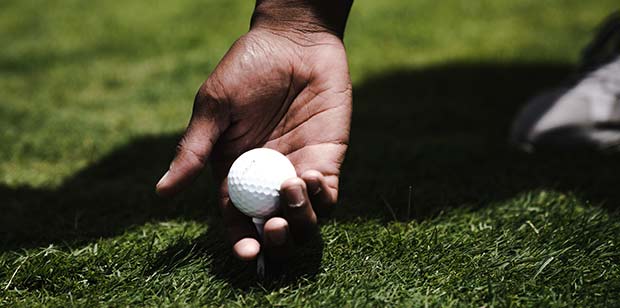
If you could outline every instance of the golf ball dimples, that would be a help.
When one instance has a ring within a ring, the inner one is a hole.
[[[296,172],[294,167],[290,161],[282,154],[277,151],[265,148],[258,148],[246,152],[236,159],[231,167],[228,176],[228,185],[229,195],[234,205],[242,212],[246,215],[255,218],[266,218],[274,214],[278,210],[279,204],[279,193],[281,184],[286,180],[290,178],[296,177]]]

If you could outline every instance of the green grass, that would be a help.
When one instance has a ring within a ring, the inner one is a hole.
[[[260,306],[616,306],[620,305],[620,192],[617,188],[620,159],[617,155],[574,152],[527,155],[512,150],[505,141],[511,118],[522,103],[538,91],[561,83],[572,70],[595,25],[618,5],[613,1],[453,1],[356,1],[345,38],[354,85],[353,141],[343,170],[340,205],[322,225],[322,241],[300,250],[291,262],[274,268],[273,279],[261,284],[254,279],[254,266],[234,260],[224,239],[208,174],[186,193],[172,201],[156,198],[152,188],[170,161],[176,140],[188,119],[194,92],[236,37],[246,31],[252,4],[246,1],[155,1],[92,2],[60,0],[44,2],[3,0],[0,6],[0,285],[0,306],[197,306],[201,305]]]

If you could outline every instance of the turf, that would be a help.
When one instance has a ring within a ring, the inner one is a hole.
[[[190,190],[172,201],[156,198],[152,188],[171,158],[176,140],[187,121],[195,91],[233,41],[246,30],[252,4],[246,1],[158,1],[88,2],[73,0],[40,2],[7,0],[0,3],[0,250],[0,306],[280,306],[620,306],[620,192],[617,188],[620,156],[569,151],[528,155],[513,150],[505,142],[511,118],[522,103],[537,92],[560,83],[575,70],[580,48],[587,43],[596,24],[617,6],[615,1],[432,1],[356,1],[345,38],[354,85],[353,134],[342,177],[341,200],[333,215],[322,222],[322,239],[300,250],[289,263],[275,265],[271,279],[260,284],[254,277],[254,265],[235,261],[223,236],[208,172]]]

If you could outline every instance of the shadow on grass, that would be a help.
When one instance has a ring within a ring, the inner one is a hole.
[[[168,247],[152,262],[148,273],[166,273],[208,255],[210,264],[209,269],[217,278],[225,280],[234,287],[240,289],[248,289],[254,287],[260,282],[263,288],[275,288],[295,282],[302,278],[310,278],[318,273],[322,257],[323,245],[321,238],[317,238],[308,242],[286,259],[274,259],[266,255],[266,278],[262,281],[257,280],[255,262],[241,262],[231,254],[229,244],[222,239],[226,238],[223,226],[218,221],[210,220],[208,231],[199,237],[194,239],[182,238]]]
[[[522,192],[546,189],[572,193],[590,203],[603,206],[612,211],[617,210],[620,197],[617,181],[620,170],[620,156],[609,153],[605,154],[573,150],[541,153],[530,155],[514,150],[508,143],[508,136],[513,117],[524,103],[534,95],[548,88],[560,85],[572,72],[571,66],[563,64],[531,63],[520,64],[458,63],[418,70],[399,71],[369,79],[355,89],[353,125],[351,144],[343,171],[341,187],[341,204],[334,213],[336,218],[345,219],[359,216],[393,220],[421,219],[446,208],[461,206],[477,207],[508,199]],[[412,186],[412,197],[409,201],[409,186]]]
[[[460,206],[482,206],[509,198],[524,191],[550,189],[574,193],[587,200],[614,210],[620,199],[620,190],[616,186],[620,160],[614,155],[568,152],[525,155],[509,148],[506,139],[512,117],[520,105],[538,91],[562,81],[572,70],[567,64],[529,63],[454,63],[439,66],[392,72],[369,79],[355,87],[352,141],[342,175],[340,204],[332,215],[335,220],[346,221],[357,218],[391,220],[421,219],[446,208]],[[143,137],[119,149],[70,178],[60,187],[54,190],[0,187],[0,249],[5,251],[54,243],[75,243],[118,234],[129,228],[146,222],[178,218],[216,221],[214,190],[207,176],[202,176],[192,188],[173,201],[156,198],[153,188],[161,173],[166,169],[179,135]],[[217,276],[243,288],[252,280],[247,278],[254,269],[231,258],[221,227],[212,222],[206,234],[193,241],[180,241],[170,247],[153,264],[153,271],[165,271],[169,266],[200,254],[212,254],[212,269]],[[315,274],[320,266],[322,243],[303,253],[307,267],[283,266],[283,281]],[[413,187],[411,203],[408,199],[409,185]]]

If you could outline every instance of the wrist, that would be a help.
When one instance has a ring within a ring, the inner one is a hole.
[[[265,28],[278,31],[292,31],[304,33],[329,33],[342,38],[344,33],[346,22],[353,0],[257,0],[251,23],[251,28]]]

